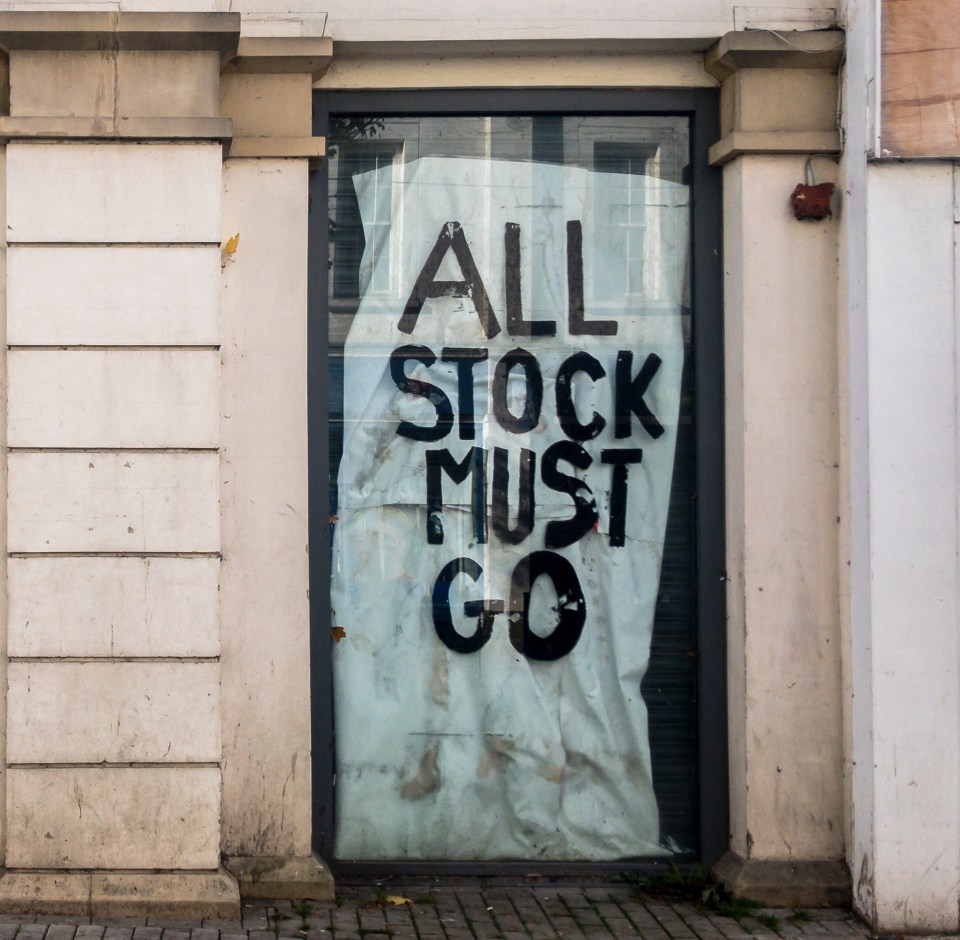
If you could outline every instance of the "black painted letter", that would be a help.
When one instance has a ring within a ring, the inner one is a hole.
[[[591,491],[584,482],[575,477],[560,472],[557,468],[557,463],[562,460],[582,470],[586,470],[592,462],[590,455],[579,445],[569,441],[559,441],[548,448],[543,457],[541,476],[543,481],[551,490],[568,493],[572,497],[576,514],[569,520],[555,520],[548,523],[545,530],[545,545],[549,548],[559,548],[572,544],[581,538],[591,529],[598,519],[597,505]]]
[[[456,363],[458,378],[458,414],[459,434],[460,440],[471,440],[475,438],[474,397],[473,367],[475,363],[482,362],[488,358],[488,352],[484,349],[458,348],[447,347],[442,350],[441,357],[442,361],[452,361]]]
[[[568,293],[568,330],[570,335],[585,335],[608,336],[617,335],[618,323],[612,320],[586,320],[584,304],[584,273],[582,243],[582,226],[579,220],[567,221],[567,271]]]
[[[505,225],[504,241],[505,247],[505,285],[507,324],[508,335],[525,337],[536,336],[552,336],[556,334],[556,323],[552,321],[527,321],[523,319],[521,291],[520,244],[520,225],[508,221]]]
[[[539,365],[535,357],[528,351],[518,347],[506,353],[496,365],[492,393],[494,414],[502,427],[513,433],[523,433],[532,430],[539,423],[543,392],[543,381]],[[524,372],[526,388],[523,414],[518,417],[510,412],[508,406],[508,389],[510,372],[516,367],[520,367]]]
[[[396,434],[415,440],[434,442],[440,440],[449,433],[453,422],[453,411],[449,399],[443,391],[432,384],[408,378],[405,372],[405,363],[410,360],[420,362],[428,368],[437,360],[434,354],[427,346],[415,345],[405,345],[392,351],[390,358],[390,374],[399,391],[428,399],[435,407],[437,414],[437,421],[434,427],[424,427],[405,421],[399,422]]]
[[[473,301],[485,336],[489,339],[497,335],[501,329],[459,222],[451,220],[442,227],[435,244],[418,276],[398,324],[399,330],[408,334],[413,332],[425,301],[439,296],[467,297]],[[438,281],[434,279],[447,252],[451,247],[463,275],[463,281]]]
[[[633,353],[629,351],[621,351],[617,354],[615,385],[615,438],[625,438],[630,436],[632,428],[631,411],[635,414],[646,431],[655,439],[661,436],[665,430],[645,403],[643,396],[662,362],[661,358],[655,354],[648,355],[636,377],[632,378]]]
[[[497,537],[507,544],[519,544],[532,532],[535,517],[534,480],[536,469],[536,454],[532,451],[524,448],[520,450],[518,493],[517,525],[511,529],[509,523],[509,453],[506,448],[494,447],[493,463],[492,526]]]
[[[514,569],[511,586],[509,628],[510,642],[517,651],[530,659],[542,661],[557,660],[571,652],[580,638],[586,618],[586,603],[575,569],[567,559],[553,552],[539,550],[522,559]],[[531,591],[534,583],[542,575],[549,576],[557,595],[558,624],[552,633],[544,638],[530,630],[529,621]]]
[[[478,651],[490,639],[495,615],[504,609],[503,601],[473,601],[464,603],[464,610],[467,616],[477,616],[477,629],[472,636],[466,637],[455,630],[452,620],[449,599],[452,581],[457,575],[464,574],[476,582],[482,574],[482,568],[470,558],[457,558],[445,565],[435,583],[432,600],[434,626],[439,639],[452,651],[466,654]]]
[[[428,544],[443,544],[444,536],[442,517],[443,507],[442,484],[442,473],[446,473],[454,483],[461,483],[473,474],[471,499],[475,536],[478,543],[486,543],[486,526],[484,501],[485,479],[485,450],[474,446],[459,464],[447,450],[426,450],[427,538]]]
[[[603,463],[613,465],[610,504],[610,518],[609,545],[621,548],[625,543],[625,525],[626,521],[628,465],[642,463],[642,448],[631,449],[605,449],[601,451],[601,459]]]
[[[579,422],[576,413],[572,393],[572,378],[578,372],[583,372],[595,381],[606,376],[606,373],[599,361],[588,353],[581,351],[566,359],[558,370],[555,386],[557,414],[561,428],[567,436],[576,441],[585,441],[596,437],[606,425],[606,420],[595,411],[588,425],[584,425]]]

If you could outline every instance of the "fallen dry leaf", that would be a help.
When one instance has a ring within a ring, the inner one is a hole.
[[[385,895],[384,901],[398,906],[406,904],[412,904],[411,899],[405,897],[392,895]]]
[[[346,630],[339,626],[335,626],[331,628],[331,634],[335,642],[338,643],[346,637]]]
[[[237,250],[241,234],[237,233],[228,239],[227,240],[222,250],[222,254],[228,256],[234,254]]]

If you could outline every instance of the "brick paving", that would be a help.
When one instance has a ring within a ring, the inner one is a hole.
[[[241,922],[215,921],[195,922],[154,918],[101,920],[49,916],[0,916],[0,940],[390,940],[573,940],[577,938],[644,938],[648,940],[751,940],[755,938],[871,938],[870,930],[849,910],[757,910],[737,920],[704,907],[638,895],[629,885],[547,886],[398,884],[392,882],[379,886],[338,885],[337,903],[277,901],[244,904]]]

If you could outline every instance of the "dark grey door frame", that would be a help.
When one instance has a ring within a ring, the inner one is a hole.
[[[718,137],[719,94],[714,89],[499,89],[314,92],[313,134],[327,137],[330,115],[381,116],[620,114],[688,115],[691,129],[692,251],[694,397],[697,547],[698,701],[700,863],[709,865],[728,849],[729,802],[726,689],[722,272],[722,199],[719,171],[708,164],[707,149]],[[309,224],[308,342],[310,517],[311,679],[313,838],[315,850],[332,859],[334,816],[334,748],[331,640],[329,612],[330,556],[330,520],[328,483],[327,292],[327,178],[325,165],[311,177]],[[620,861],[611,863],[522,862],[334,864],[342,874],[403,872],[427,875],[489,874],[522,876],[536,869],[547,875],[599,874],[631,868],[656,868],[656,861],[630,866]]]

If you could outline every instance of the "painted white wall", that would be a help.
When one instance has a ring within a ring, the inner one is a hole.
[[[676,0],[668,4],[655,0],[597,0],[591,3],[568,0],[468,0],[454,5],[444,0],[421,0],[401,5],[391,0],[369,0],[361,5],[353,0],[132,0],[3,0],[0,9],[46,9],[150,11],[239,11],[250,16],[244,30],[250,34],[327,35],[340,42],[384,42],[518,40],[526,42],[548,40],[661,39],[702,48],[711,40],[733,29],[770,28],[779,30],[821,28],[834,24],[840,0],[768,0],[755,4],[739,4],[724,0]]]
[[[956,730],[960,705],[960,642],[958,638],[958,594],[956,328],[954,173],[950,163],[875,164],[867,171],[867,218],[866,348],[851,347],[851,360],[865,357],[867,393],[867,430],[866,489],[856,486],[851,501],[866,517],[868,543],[858,537],[851,560],[858,567],[853,592],[853,696],[867,699],[868,709],[854,711],[854,849],[862,854],[852,859],[858,902],[883,930],[957,930],[960,895],[960,741]],[[872,802],[858,803],[859,793],[872,793]],[[869,611],[869,635],[863,617]]]
[[[514,0],[472,0],[459,4],[430,0],[404,6],[388,0],[373,0],[360,6],[351,0],[326,0],[324,5],[329,14],[326,32],[338,41],[498,40],[511,39],[535,40],[660,38],[686,40],[702,37],[716,37],[730,30],[765,26],[778,29],[822,27],[833,23],[837,3],[833,0],[798,4],[791,0],[767,0],[762,5],[742,5],[723,0],[675,0],[667,5],[659,0],[600,0],[587,4],[574,0],[526,0],[521,5]]]
[[[869,552],[870,540],[868,503],[869,481],[869,387],[867,367],[867,166],[866,157],[872,132],[871,105],[875,58],[876,4],[873,0],[848,0],[846,7],[846,62],[843,78],[843,112],[846,149],[841,162],[840,301],[838,305],[838,360],[840,367],[840,557],[845,769],[846,857],[852,876],[854,905],[870,921],[874,920],[873,861],[874,777],[872,751],[872,711],[871,602]]]
[[[875,148],[878,5],[872,0],[850,0],[847,6],[846,152],[843,168],[843,221],[840,343],[842,382],[845,541],[840,570],[846,569],[844,686],[848,808],[847,855],[853,877],[855,907],[880,931],[957,931],[960,872],[960,743],[957,732],[960,686],[958,627],[957,293],[954,168],[947,162],[870,163]]]

